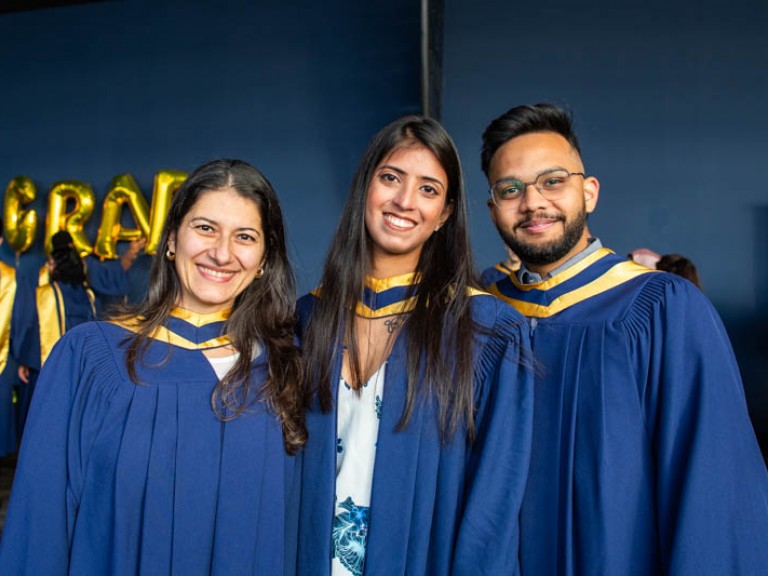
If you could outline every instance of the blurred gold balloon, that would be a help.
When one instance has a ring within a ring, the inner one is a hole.
[[[186,172],[170,170],[165,170],[157,173],[155,177],[151,209],[150,214],[150,229],[147,244],[145,248],[145,253],[154,255],[157,251],[163,226],[169,209],[172,197],[175,192],[186,179],[188,175]]]
[[[150,230],[149,221],[149,209],[146,201],[140,189],[131,175],[127,173],[115,177],[112,181],[111,185],[103,204],[101,221],[95,245],[95,253],[102,258],[117,258],[117,241],[130,241],[148,236]],[[121,224],[121,218],[123,205],[127,205],[137,226],[136,228],[124,228]]]
[[[36,187],[30,178],[23,176],[18,176],[11,180],[5,192],[3,220],[5,237],[12,248],[18,253],[24,252],[30,247],[34,240],[37,224],[37,213],[33,210],[25,210],[21,207],[30,204],[36,197]]]
[[[48,200],[48,213],[46,219],[46,231],[44,249],[46,256],[51,254],[51,236],[61,230],[66,230],[71,234],[75,247],[82,257],[91,253],[93,249],[82,228],[93,212],[95,199],[93,190],[90,185],[79,181],[62,181],[55,184],[50,190]],[[74,202],[74,208],[67,213],[67,205],[70,201]]]

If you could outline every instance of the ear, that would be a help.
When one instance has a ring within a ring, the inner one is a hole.
[[[176,251],[175,247],[176,241],[176,233],[172,231],[169,235],[167,243],[167,248],[173,252],[175,252]]]
[[[587,213],[591,213],[595,210],[599,195],[600,184],[598,180],[593,176],[584,177],[583,189],[585,204]]]
[[[497,214],[496,210],[497,208],[493,201],[493,200],[488,199],[486,203],[489,209],[490,216],[492,221],[493,221],[494,225],[498,226],[497,221]]]
[[[445,204],[440,217],[439,226],[442,227],[443,225],[449,218],[452,214],[454,209],[454,205],[452,201],[450,201]]]

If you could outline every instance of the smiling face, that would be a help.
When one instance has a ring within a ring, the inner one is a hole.
[[[526,187],[519,199],[507,202],[501,208],[489,200],[491,216],[500,234],[509,247],[517,254],[528,269],[543,276],[588,246],[589,232],[586,226],[586,215],[595,209],[599,191],[599,182],[593,177],[572,176],[556,198],[546,199],[533,184]],[[561,135],[551,132],[536,132],[512,138],[497,150],[490,163],[489,180],[491,186],[506,179],[515,179],[525,182],[535,181],[539,175],[548,171],[562,169],[578,174],[584,170],[579,154]]]
[[[444,223],[451,214],[453,206],[447,200],[447,174],[433,153],[423,146],[414,143],[398,147],[388,154],[376,168],[367,191],[365,214],[365,224],[372,241],[372,273],[375,277],[382,278],[413,272],[416,268],[422,248],[436,229]]]
[[[177,306],[201,314],[208,314],[232,308],[237,297],[261,273],[260,269],[266,260],[266,247],[259,207],[254,201],[239,194],[232,187],[203,192],[183,219],[177,231],[169,236],[168,248],[177,254],[174,263],[181,288]]]

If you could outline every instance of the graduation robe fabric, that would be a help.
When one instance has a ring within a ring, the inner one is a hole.
[[[16,414],[18,437],[22,436],[41,366],[41,348],[40,323],[58,326],[58,318],[39,318],[36,297],[37,286],[27,279],[24,286],[19,287],[14,305],[11,339],[12,354],[18,363],[29,368],[30,372],[27,384],[21,383],[18,388],[18,398]],[[65,331],[95,318],[92,302],[83,286],[57,282],[63,301]]]
[[[40,322],[47,324],[58,324],[58,318],[39,318],[36,299],[36,287],[27,284],[23,289],[19,288],[14,308],[14,320],[12,328],[12,353],[19,363],[39,372],[41,365],[40,336]],[[65,331],[69,330],[82,323],[94,320],[95,316],[92,302],[83,286],[57,282],[63,301]]]
[[[145,366],[137,366],[142,385],[133,384],[126,372],[123,340],[131,333],[113,323],[93,322],[74,328],[59,341],[41,372],[23,441],[0,551],[0,575],[83,575],[168,574],[181,575],[279,575],[283,572],[286,483],[290,483],[294,462],[284,454],[280,421],[259,401],[231,422],[221,422],[211,410],[210,397],[218,378],[201,351],[178,348],[155,340],[149,347]],[[266,376],[267,364],[263,354],[254,362],[253,383],[258,384]]]
[[[506,277],[512,271],[506,266],[504,262],[500,262],[495,265],[485,269],[481,274],[480,282],[482,286],[489,286]]]
[[[524,321],[514,310],[486,294],[471,297],[473,319],[492,332],[476,337],[475,356],[476,443],[472,446],[466,441],[465,430],[458,430],[452,440],[441,447],[435,403],[425,400],[417,403],[406,429],[397,431],[406,396],[406,336],[404,332],[397,338],[387,362],[382,409],[372,487],[369,533],[363,574],[367,576],[518,574],[519,514],[530,454],[533,397],[532,376],[522,357],[529,346]],[[323,414],[315,404],[306,417],[310,437],[303,454],[298,542],[298,575],[330,575],[331,555],[331,534],[334,511],[336,457],[336,412]],[[299,300],[300,324],[306,328],[316,296],[309,295]],[[339,349],[331,379],[334,399],[340,378],[342,353]]]
[[[122,303],[131,289],[131,285],[129,271],[124,271],[120,259],[112,259],[102,260],[95,256],[90,255],[85,257],[84,261],[86,268],[88,284],[96,296],[96,311],[98,319],[104,318],[106,309],[109,305]],[[49,267],[47,263],[40,268],[36,279],[37,285],[50,284],[50,278]]]
[[[96,297],[96,308],[97,318],[101,319],[106,317],[108,307],[115,304],[124,304],[131,289],[131,274],[137,262],[127,271],[123,269],[120,259],[108,260],[101,260],[94,256],[87,256],[85,260],[89,285],[92,289]],[[144,269],[144,276],[148,276],[148,272]]]
[[[538,362],[532,460],[522,515],[521,561],[524,575],[670,575],[725,576],[768,574],[768,478],[748,416],[740,377],[727,335],[714,308],[699,289],[678,276],[647,270],[603,249],[553,277],[537,284],[520,286],[510,276],[488,288],[531,318],[533,349]]]
[[[90,286],[96,294],[97,298],[102,296],[113,297],[121,297],[126,295],[129,289],[128,273],[123,269],[120,259],[108,260],[103,261],[93,256],[86,257],[88,282]]]

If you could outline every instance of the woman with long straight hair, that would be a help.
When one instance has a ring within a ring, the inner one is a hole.
[[[147,299],[109,322],[90,322],[69,330],[57,344],[42,369],[23,442],[0,551],[0,574],[90,575],[159,574],[280,574],[284,572],[286,515],[296,452],[306,440],[299,384],[301,368],[294,342],[295,310],[294,282],[287,258],[281,209],[272,186],[260,172],[240,160],[217,160],[197,168],[174,195],[151,272]]]
[[[529,345],[522,318],[508,306],[477,290],[467,228],[467,209],[458,154],[449,136],[435,120],[410,115],[394,122],[377,133],[358,166],[340,222],[327,255],[319,288],[299,301],[300,329],[305,366],[309,440],[303,455],[298,551],[299,575],[513,574],[517,565],[518,517],[528,467],[532,411],[532,380],[525,353]]]

